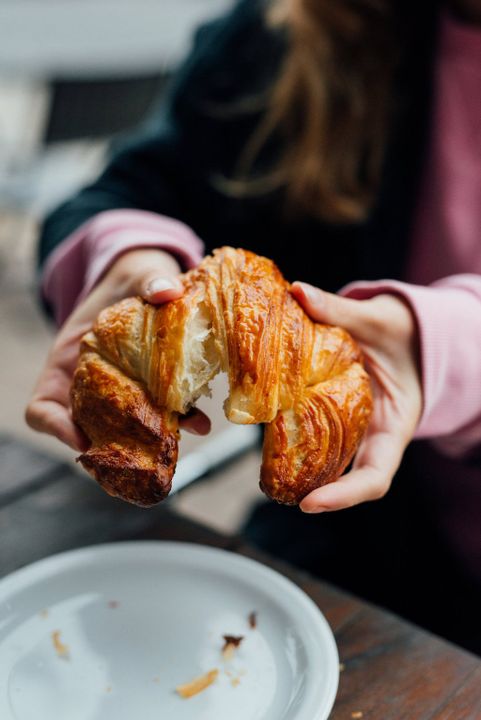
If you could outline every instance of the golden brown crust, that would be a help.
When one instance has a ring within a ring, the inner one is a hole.
[[[83,339],[81,357],[74,381],[72,396],[73,417],[92,441],[92,448],[79,459],[108,492],[141,505],[153,505],[168,494],[177,457],[178,415],[187,411],[220,367],[228,372],[230,391],[224,409],[229,420],[240,423],[267,423],[261,473],[261,487],[268,496],[282,503],[297,504],[310,490],[337,479],[353,458],[373,412],[370,385],[359,347],[344,329],[313,323],[289,292],[289,286],[272,261],[243,250],[224,247],[205,259],[199,267],[183,276],[185,291],[183,298],[156,308],[137,298],[129,298],[101,312],[90,334]]]
[[[344,372],[306,390],[292,410],[280,411],[274,422],[266,426],[264,439],[263,458],[261,473],[261,488],[269,497],[283,504],[296,504],[311,491],[336,479],[341,475],[355,454],[367,426],[371,413],[369,379],[359,363],[348,366]]]
[[[169,492],[178,454],[178,440],[177,417],[154,406],[141,385],[127,377],[112,365],[95,353],[89,351],[82,353],[74,378],[71,394],[73,416],[92,443],[91,448],[78,459],[110,495],[117,496],[141,506],[151,506],[165,498]]]

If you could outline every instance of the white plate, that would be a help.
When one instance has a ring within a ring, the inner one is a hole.
[[[333,706],[338,684],[338,653],[330,628],[318,608],[297,586],[261,563],[221,550],[183,543],[157,542],[132,542],[96,546],[57,555],[24,568],[0,581],[0,720],[226,720],[325,720]],[[174,688],[214,668],[220,670],[215,683],[193,698],[182,699]],[[245,636],[231,661],[222,656],[223,635]],[[251,628],[247,618],[252,611],[257,613],[257,627]]]

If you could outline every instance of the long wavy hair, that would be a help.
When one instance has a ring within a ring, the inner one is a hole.
[[[280,187],[284,187],[288,206],[332,222],[355,222],[363,219],[373,204],[379,184],[391,104],[391,86],[397,53],[389,0],[272,0],[267,11],[267,21],[273,28],[286,33],[287,49],[279,74],[270,90],[266,109],[259,124],[243,149],[237,168],[235,185],[244,192],[258,194]],[[252,172],[261,151],[273,136],[281,137],[281,149],[272,165],[258,174]]]

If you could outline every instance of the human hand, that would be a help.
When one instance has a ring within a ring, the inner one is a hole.
[[[381,498],[385,495],[400,464],[403,454],[415,431],[422,410],[422,395],[418,355],[418,333],[415,319],[407,304],[397,296],[388,294],[379,295],[368,300],[355,300],[328,293],[304,283],[297,282],[292,285],[292,293],[310,317],[315,321],[343,327],[355,338],[364,352],[366,367],[372,379],[374,402],[373,415],[350,471],[336,481],[310,492],[299,505],[304,512],[313,513],[343,509],[367,501]]]
[[[32,429],[55,436],[76,451],[85,452],[89,446],[89,441],[72,420],[70,408],[70,390],[73,374],[78,360],[80,339],[90,328],[101,310],[125,297],[139,295],[152,304],[159,304],[179,298],[183,293],[183,287],[177,276],[181,270],[174,258],[163,251],[151,249],[141,249],[127,252],[118,259],[90,294],[73,312],[62,327],[55,340],[26,411],[26,421]],[[182,419],[181,425],[185,430],[202,435],[210,431],[210,421],[201,411],[197,410]]]

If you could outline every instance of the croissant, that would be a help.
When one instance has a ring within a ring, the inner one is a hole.
[[[108,493],[141,506],[151,506],[166,497],[170,490],[178,454],[179,418],[188,411],[202,394],[209,394],[209,383],[220,370],[228,374],[230,392],[224,406],[226,417],[235,424],[266,423],[260,484],[266,495],[283,504],[298,504],[309,491],[337,479],[354,456],[368,424],[372,409],[370,382],[362,362],[362,351],[342,328],[313,323],[290,293],[289,285],[273,262],[248,251],[224,247],[207,256],[197,268],[182,275],[185,292],[183,298],[155,307],[133,296],[101,311],[92,331],[83,337],[71,393],[73,418],[92,442],[90,449],[78,458]]]

